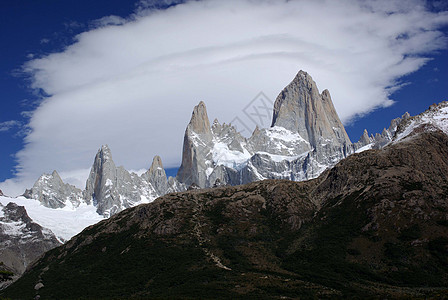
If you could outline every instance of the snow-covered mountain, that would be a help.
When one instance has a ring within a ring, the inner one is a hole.
[[[96,212],[96,207],[91,204],[82,203],[77,207],[66,206],[63,208],[50,208],[43,205],[39,200],[33,199],[28,199],[22,196],[13,198],[5,196],[0,196],[0,205],[6,207],[10,202],[24,208],[25,212],[33,222],[38,224],[46,230],[50,231],[54,234],[58,241],[62,243],[68,240],[80,232],[85,228],[106,218]]]
[[[365,130],[363,135],[358,143],[356,152],[360,152],[371,149],[379,149],[390,143],[398,142],[399,141],[413,133],[420,131],[427,131],[440,130],[448,135],[448,101],[443,101],[442,103],[431,105],[427,110],[420,114],[415,116],[410,116],[407,112],[400,118],[393,119],[388,129],[384,128],[381,134],[373,135],[369,137],[367,131]]]

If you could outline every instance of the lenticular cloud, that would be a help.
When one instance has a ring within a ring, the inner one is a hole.
[[[183,133],[194,105],[201,100],[205,101],[212,119],[216,117],[222,122],[229,122],[238,118],[248,127],[256,126],[249,120],[242,120],[242,112],[261,91],[272,101],[301,68],[311,74],[321,90],[328,88],[342,121],[348,121],[373,109],[391,105],[390,92],[400,85],[399,77],[418,70],[431,57],[431,53],[446,46],[446,37],[437,29],[448,23],[448,11],[436,12],[428,10],[423,1],[261,1],[251,0],[209,1],[205,0],[182,3],[166,9],[156,9],[147,3],[126,19],[108,15],[94,23],[96,27],[75,37],[74,43],[61,52],[51,54],[25,62],[24,72],[31,78],[32,88],[44,90],[48,96],[33,113],[29,123],[30,131],[25,139],[26,145],[17,155],[17,178],[1,185],[4,189],[37,178],[42,172],[49,172],[54,169],[68,173],[89,168],[97,149],[103,144],[110,144],[115,162],[129,169],[147,168],[155,154],[160,155],[166,167],[178,166],[180,162]]]

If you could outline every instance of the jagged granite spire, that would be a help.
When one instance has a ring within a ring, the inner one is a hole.
[[[147,180],[147,181],[151,183],[158,195],[164,195],[167,191],[168,187],[168,183],[165,171],[160,156],[156,155],[153,159],[150,169],[141,176]]]
[[[112,215],[122,210],[133,206],[144,200],[148,202],[157,196],[155,191],[151,184],[134,173],[130,173],[121,166],[117,168],[112,158],[110,148],[106,145],[101,147],[95,157],[95,159],[86,183],[86,188],[84,192],[84,196],[87,202],[93,201],[93,203],[97,208],[98,213],[107,217]]]
[[[113,196],[108,194],[106,196],[106,192],[104,189],[105,186],[109,186],[113,184],[113,180],[116,176],[116,167],[113,161],[111,152],[108,145],[103,145],[98,151],[96,155],[88,178],[86,184],[85,194],[85,198],[88,203],[93,200],[95,205],[101,202],[106,198]]]
[[[198,105],[194,107],[194,110],[193,110],[191,119],[188,125],[189,129],[194,132],[200,134],[211,134],[210,124],[205,104],[203,101],[200,101]]]
[[[282,178],[296,180],[303,180],[316,177],[328,167],[332,166],[352,152],[352,145],[332,103],[330,93],[326,90],[319,94],[316,84],[306,72],[300,71],[294,79],[279,95],[274,106],[272,127],[268,129],[261,129],[257,127],[250,138],[245,139],[230,125],[220,124],[215,120],[211,129],[205,105],[202,101],[194,108],[191,119],[186,129],[184,138],[182,163],[177,176],[178,181],[188,186],[194,183],[201,187],[213,187],[217,178],[222,183],[235,185],[270,178]]]
[[[180,181],[188,186],[194,183],[204,188],[207,177],[204,171],[209,167],[205,165],[206,160],[205,157],[209,152],[209,148],[213,137],[207,113],[205,102],[201,101],[198,105],[194,107],[191,119],[185,131],[183,147],[182,162],[176,177]]]
[[[367,129],[364,129],[363,135],[360,138],[359,142],[363,144],[363,145],[367,145],[367,144],[371,143],[371,139],[370,139]]]
[[[301,70],[290,84],[284,88],[275,101],[273,115],[272,127],[278,126],[297,133],[314,147],[330,142],[342,145],[350,145],[351,143],[343,125],[340,120],[333,105],[329,91],[325,89],[320,95],[315,82],[309,74]]]
[[[98,151],[96,155],[88,178],[86,182],[85,198],[88,203],[92,201],[97,207],[98,213],[103,214],[106,210],[115,205],[115,203],[120,203],[118,193],[116,193],[113,185],[116,177],[117,177],[117,169],[113,160],[111,152],[108,145],[103,145]]]
[[[96,206],[98,214],[108,217],[124,209],[143,203],[149,203],[158,197],[170,192],[175,192],[185,190],[185,186],[173,178],[166,179],[166,174],[159,156],[154,157],[152,164],[149,170],[140,176],[134,173],[130,173],[121,166],[117,167],[112,158],[112,154],[110,149],[107,145],[103,145],[97,152],[86,183],[86,187],[84,191],[68,184],[64,184],[56,171],[51,174],[43,174],[34,185],[32,189],[26,190],[24,196],[38,200],[48,207],[53,208],[61,208],[67,205],[69,200],[75,208],[82,202]]]

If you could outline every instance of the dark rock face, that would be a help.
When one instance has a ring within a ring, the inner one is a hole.
[[[28,215],[24,207],[10,202],[7,206],[0,205],[0,261],[16,275],[21,275],[31,263],[45,252],[61,244],[56,238],[52,232],[33,222]]]
[[[2,294],[23,299],[35,295],[34,286],[38,283],[45,285],[38,293],[44,298],[91,297],[113,298],[117,295],[127,298],[216,298],[261,297],[273,298],[286,297],[380,297],[435,297],[448,293],[448,238],[448,201],[448,136],[438,131],[430,132],[415,130],[413,134],[380,150],[372,150],[352,155],[314,180],[299,182],[268,180],[240,186],[187,191],[164,196],[149,204],[131,208],[88,228],[63,246],[49,252],[21,279]],[[64,273],[64,281],[55,282]]]

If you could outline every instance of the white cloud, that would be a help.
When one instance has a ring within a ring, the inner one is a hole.
[[[99,20],[96,28],[78,35],[74,43],[62,52],[31,60],[25,66],[25,70],[32,78],[32,87],[43,90],[50,95],[34,112],[29,124],[31,131],[25,139],[26,147],[18,153],[18,179],[36,178],[42,173],[56,169],[63,172],[89,168],[98,147],[107,143],[111,147],[115,161],[129,169],[148,168],[154,155],[161,155],[165,168],[180,164],[184,130],[189,120],[193,106],[201,100],[206,102],[210,118],[228,122],[241,115],[244,107],[262,90],[273,101],[283,87],[289,83],[301,68],[312,75],[321,90],[329,88],[340,117],[346,122],[379,107],[391,105],[390,93],[402,84],[400,77],[418,69],[428,61],[430,53],[446,46],[447,40],[437,29],[448,23],[448,12],[429,12],[422,1],[323,1],[306,1],[208,0],[192,1],[163,10],[144,10],[145,2],[148,8],[155,1],[141,1],[135,14],[126,20],[111,16]],[[167,5],[180,1],[166,1]]]
[[[113,25],[122,25],[126,23],[126,20],[123,18],[116,16],[112,15],[110,16],[106,16],[92,22],[92,26],[96,27],[95,28],[108,26]]]
[[[8,131],[13,128],[16,127],[20,127],[21,125],[21,123],[19,121],[15,120],[11,120],[9,121],[1,122],[0,125],[0,132],[4,132]]]

